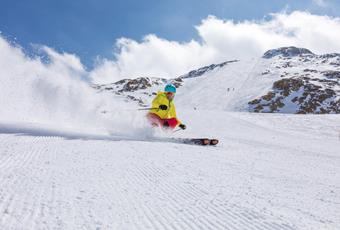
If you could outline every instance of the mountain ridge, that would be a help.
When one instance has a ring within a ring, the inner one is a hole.
[[[144,107],[148,106],[156,92],[162,88],[165,83],[172,82],[179,88],[178,99],[183,107],[205,107],[233,111],[232,110],[254,112],[315,114],[322,113],[340,113],[340,54],[336,53],[317,55],[307,49],[290,46],[269,50],[260,58],[248,60],[232,60],[210,65],[194,70],[175,78],[170,79],[141,77],[133,79],[126,79],[110,84],[93,86],[100,92],[107,91],[133,101]]]

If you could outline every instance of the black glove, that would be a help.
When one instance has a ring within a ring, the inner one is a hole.
[[[165,121],[163,125],[163,127],[168,128],[170,126],[168,122],[169,121]]]
[[[159,109],[163,110],[167,110],[168,106],[164,105],[160,105],[159,108]]]
[[[179,127],[183,130],[187,129],[186,128],[186,125],[182,124],[180,124]]]

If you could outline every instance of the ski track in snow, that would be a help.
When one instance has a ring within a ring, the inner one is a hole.
[[[191,112],[183,113],[183,119],[190,117],[189,130],[177,136],[182,137],[208,133],[221,139],[221,144],[215,147],[205,147],[153,141],[119,140],[110,141],[106,136],[88,136],[88,140],[61,132],[44,136],[44,132],[20,132],[18,126],[11,131],[10,127],[0,129],[0,229],[162,229],[166,230],[181,229],[246,229],[251,230],[338,229],[340,225],[340,161],[339,116],[306,116],[210,112],[202,111],[199,115]],[[214,113],[214,119],[207,125],[199,120],[208,120]]]

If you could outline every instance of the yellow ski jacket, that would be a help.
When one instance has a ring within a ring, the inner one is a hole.
[[[152,102],[152,108],[156,108],[150,110],[150,113],[155,114],[161,118],[162,119],[167,119],[176,118],[178,122],[178,125],[182,123],[177,119],[175,106],[173,102],[168,99],[165,92],[158,92],[157,95]],[[168,107],[167,110],[164,110],[158,109],[160,105],[165,105]]]

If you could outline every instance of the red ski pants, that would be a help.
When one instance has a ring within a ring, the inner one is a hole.
[[[168,127],[172,129],[174,129],[178,124],[179,123],[177,119],[175,118],[166,119],[162,119],[157,115],[152,113],[148,113],[147,116],[147,118],[152,125],[156,126],[165,127],[165,128]]]

